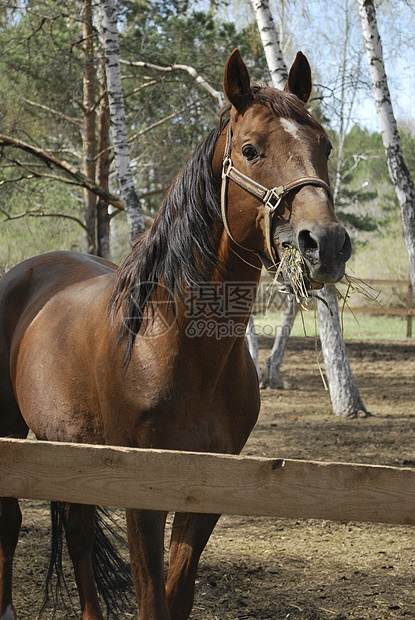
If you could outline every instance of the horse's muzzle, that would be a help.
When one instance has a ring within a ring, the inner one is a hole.
[[[317,225],[307,228],[303,228],[296,234],[297,247],[303,257],[308,270],[310,280],[324,284],[337,282],[344,276],[345,270],[345,264],[351,255],[351,243],[350,238],[344,227],[338,223],[334,223],[326,227],[322,227]]]

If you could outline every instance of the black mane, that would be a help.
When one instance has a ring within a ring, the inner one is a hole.
[[[220,218],[220,183],[214,179],[211,164],[215,145],[222,128],[215,128],[199,145],[177,176],[165,197],[151,229],[142,235],[117,271],[115,285],[110,302],[113,315],[122,309],[123,316],[121,337],[128,336],[128,351],[131,351],[135,338],[141,327],[146,305],[158,283],[162,283],[167,290],[180,296],[186,287],[193,287],[205,281],[214,268],[218,267],[218,258],[214,240],[213,223]]]
[[[124,314],[120,329],[120,337],[128,340],[127,361],[130,355],[135,339],[141,328],[147,303],[159,282],[171,293],[183,298],[184,289],[196,287],[207,280],[214,269],[223,267],[218,264],[216,232],[219,228],[212,225],[220,219],[220,182],[214,179],[211,164],[216,141],[229,120],[230,114],[230,104],[223,109],[219,127],[214,129],[197,147],[176,178],[165,197],[151,229],[143,234],[116,273],[116,280],[110,303],[110,308],[113,316],[120,311]],[[252,86],[253,99],[264,104],[278,116],[288,118],[323,131],[320,125],[296,96],[273,88]]]

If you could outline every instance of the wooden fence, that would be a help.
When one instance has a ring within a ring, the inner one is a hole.
[[[406,335],[408,338],[412,338],[412,322],[415,315],[415,309],[413,306],[413,290],[410,280],[367,279],[369,280],[364,280],[364,283],[377,289],[381,289],[383,286],[390,287],[401,287],[406,289],[406,302],[405,306],[397,307],[390,306],[384,307],[381,302],[379,305],[365,306],[356,306],[348,308],[346,305],[344,310],[358,314],[399,316],[406,317],[406,322],[407,326]]]
[[[406,318],[406,337],[412,338],[412,330],[413,318],[415,314],[413,290],[410,280],[374,279],[366,279],[362,281],[364,286],[373,288],[373,296],[376,297],[377,292],[382,291],[382,287],[392,288],[400,288],[404,291],[402,296],[405,300],[405,304],[401,306],[383,305],[381,298],[379,302],[365,303],[365,305],[353,305],[353,299],[348,304],[344,306],[344,311],[357,315],[361,314],[370,315],[401,316]],[[254,307],[254,313],[263,311],[267,304],[258,299]],[[267,273],[261,277],[261,282],[268,284],[273,280]]]
[[[415,525],[415,469],[353,464],[331,463],[172,451],[154,450],[9,439],[1,439],[0,444],[0,495],[25,499],[56,500],[80,503],[160,510],[283,517],[357,521]]]

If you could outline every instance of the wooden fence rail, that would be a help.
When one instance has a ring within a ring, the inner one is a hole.
[[[415,469],[365,465],[317,462],[157,450],[149,450],[104,446],[8,439],[1,439],[0,444],[0,495],[25,499],[56,500],[79,503],[162,510],[231,514],[373,522],[415,525]]]
[[[407,323],[406,336],[412,338],[412,331],[413,319],[415,316],[415,309],[413,306],[414,298],[411,280],[372,279],[365,279],[362,284],[372,287],[376,290],[381,289],[382,286],[391,287],[401,287],[406,289],[405,297],[406,301],[405,306],[398,307],[384,306],[380,303],[379,305],[354,305],[348,304],[342,307],[342,311],[350,312],[356,315],[362,314],[371,315],[399,316],[406,317],[406,325]],[[263,312],[267,307],[267,303],[257,301],[254,306],[254,312]],[[261,275],[261,282],[267,284],[272,281],[271,275],[266,274]]]
[[[407,329],[406,334],[407,338],[412,338],[412,330],[413,318],[415,315],[415,309],[413,306],[413,301],[414,299],[412,286],[410,280],[391,280],[369,279],[364,281],[368,286],[378,287],[387,286],[399,286],[406,287],[406,303],[405,307],[383,307],[382,305],[376,306],[357,306],[349,308],[350,307],[345,306],[345,310],[357,315],[359,314],[399,316],[406,317]]]

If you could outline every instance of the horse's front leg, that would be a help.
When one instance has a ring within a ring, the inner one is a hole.
[[[92,562],[92,552],[95,533],[95,506],[90,506],[75,504],[66,504],[65,517],[64,522],[68,549],[74,566],[75,578],[80,599],[82,614],[82,620],[104,620],[99,603]]]
[[[164,569],[164,532],[167,513],[153,511],[126,509],[127,528],[131,566],[137,597],[139,616],[140,620],[171,620],[167,605],[165,588]]]
[[[193,604],[196,574],[200,557],[218,520],[220,515],[206,514],[192,514],[176,513],[173,524],[170,547],[170,563],[166,589],[171,620],[185,620],[189,617]]]
[[[22,517],[20,509],[17,500],[12,498],[0,498],[0,620],[14,620],[17,618],[14,607],[12,603],[12,567],[14,554],[18,539]]]

